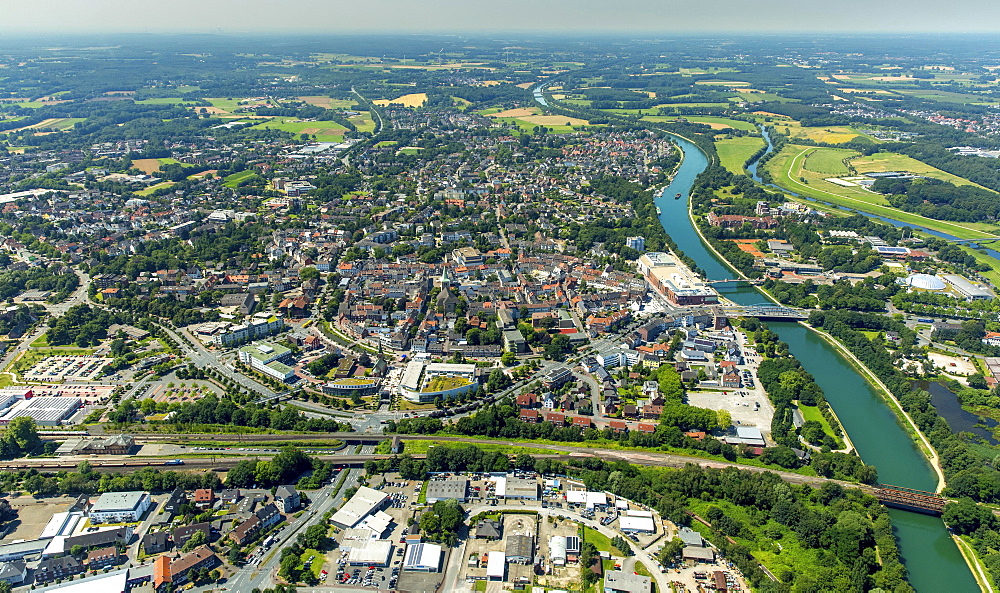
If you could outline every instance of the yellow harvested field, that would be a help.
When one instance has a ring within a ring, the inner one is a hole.
[[[501,84],[501,82],[500,81],[492,80],[487,80],[480,83],[483,86],[497,86]]]
[[[412,94],[407,94],[392,100],[377,100],[373,101],[376,105],[387,106],[394,103],[397,104],[401,104],[407,107],[419,107],[425,104],[428,98],[426,93],[414,93]]]
[[[514,108],[486,115],[489,117],[501,118],[510,117],[516,117],[521,118],[527,116],[538,115],[539,111],[535,108]]]
[[[715,122],[697,122],[703,125],[707,125],[713,129],[723,129],[732,128],[732,126],[723,123]]]
[[[790,116],[785,115],[772,112],[764,111],[755,111],[752,113],[769,117],[777,117],[782,118],[791,119]]]
[[[514,86],[516,86],[523,89],[527,89],[533,86],[535,83],[530,82],[526,82],[524,83],[520,83],[516,85]]]
[[[521,120],[533,124],[547,126],[558,126],[562,125],[581,126],[585,126],[589,125],[589,121],[577,118],[563,116],[551,115],[547,116],[543,115],[531,115],[533,116],[520,117]]]
[[[155,158],[150,159],[137,159],[132,161],[132,166],[147,174],[151,174],[159,170],[160,164],[159,160]]]
[[[194,107],[192,108],[200,113],[203,110],[208,113],[212,115],[228,115],[231,113],[227,111],[218,107],[210,106],[208,107]]]
[[[305,102],[310,105],[326,108],[330,108],[332,99],[331,97],[319,96],[300,96],[299,99]]]
[[[835,74],[831,76],[833,77],[831,78],[843,80],[849,80],[851,77],[849,75]]]
[[[552,98],[556,100],[561,100],[566,98],[566,95],[560,94],[554,94],[553,93]]]

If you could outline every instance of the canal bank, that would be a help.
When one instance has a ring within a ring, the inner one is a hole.
[[[775,322],[768,325],[790,349],[823,390],[862,459],[878,468],[881,482],[927,491],[935,490],[938,483],[937,473],[877,390],[851,363],[841,351],[815,332],[797,323]],[[893,528],[911,584],[919,592],[958,591],[976,591],[980,589],[962,554],[939,518],[890,509]],[[703,242],[688,213],[687,198],[697,176],[709,164],[706,155],[692,143],[682,138],[676,138],[685,158],[672,182],[655,201],[661,209],[660,222],[682,252],[693,259],[710,279],[734,278],[731,268]],[[722,296],[738,304],[749,305],[760,303],[768,297],[752,286],[721,284],[719,290]],[[676,200],[671,196],[679,192],[684,199]]]

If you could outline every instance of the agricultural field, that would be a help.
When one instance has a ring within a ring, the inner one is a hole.
[[[335,99],[330,97],[318,96],[301,96],[297,98],[310,105],[321,107],[328,109],[348,109],[357,102],[345,99]]]
[[[797,99],[791,99],[769,92],[757,89],[741,88],[733,88],[732,90],[739,95],[740,100],[751,102],[767,101],[780,102],[797,102]]]
[[[754,131],[756,128],[753,123],[744,121],[721,117],[709,116],[683,116],[689,121],[695,123],[701,123],[709,125],[714,129],[721,129],[732,128],[749,131]]]
[[[35,124],[1,132],[4,133],[9,133],[27,130],[38,130],[47,129],[55,131],[64,131],[72,128],[76,123],[85,121],[85,118],[49,118]]]
[[[195,106],[195,101],[178,97],[157,97],[159,98],[154,98],[135,101],[136,104],[151,105],[180,105]]]
[[[360,132],[373,132],[375,129],[375,124],[370,113],[366,111],[364,112],[360,112],[359,115],[349,117],[348,119],[356,128]]]
[[[147,174],[151,175],[159,171],[162,165],[171,164],[180,164],[184,166],[192,166],[190,165],[185,165],[176,159],[170,158],[161,158],[157,159],[137,159],[132,161],[132,166]]]
[[[426,103],[427,99],[426,93],[414,93],[401,96],[391,100],[382,99],[373,101],[374,104],[381,106],[387,106],[394,103],[401,104],[406,107],[421,107]]]
[[[849,126],[834,126],[806,127],[796,120],[786,119],[778,119],[770,122],[777,132],[787,136],[793,141],[800,139],[805,139],[817,142],[832,144],[844,143],[864,135]]]
[[[342,140],[346,128],[332,121],[305,121],[287,117],[278,117],[256,125],[250,129],[275,129],[297,134],[307,134],[322,142],[338,142]]]
[[[574,127],[590,125],[587,120],[561,115],[542,115],[541,109],[536,107],[501,110],[493,109],[484,110],[480,113],[488,117],[494,118],[517,125],[521,130],[530,131],[537,126],[544,126],[554,133],[566,133],[572,131]]]
[[[751,136],[743,136],[745,137],[723,138],[716,139],[715,145],[720,158],[721,165],[735,174],[742,174],[744,164],[748,158],[765,145],[763,138]]]

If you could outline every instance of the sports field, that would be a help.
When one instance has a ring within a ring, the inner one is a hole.
[[[716,148],[719,155],[722,166],[728,170],[736,174],[742,174],[744,164],[748,158],[765,145],[763,138],[750,136],[745,137],[723,138],[716,140]]]

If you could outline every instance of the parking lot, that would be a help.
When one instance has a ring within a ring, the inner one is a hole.
[[[62,381],[66,380],[85,381],[91,381],[100,376],[102,369],[111,362],[112,358],[80,355],[82,356],[50,356],[38,362],[30,369],[24,373],[24,379],[30,381]]]

